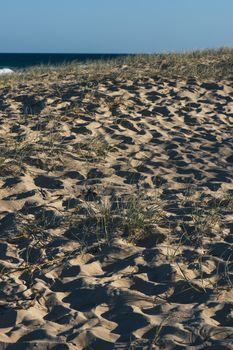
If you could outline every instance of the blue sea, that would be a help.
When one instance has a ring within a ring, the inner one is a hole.
[[[8,68],[13,70],[22,69],[30,67],[37,65],[41,65],[48,64],[54,65],[73,62],[73,61],[84,62],[91,60],[100,60],[98,59],[106,60],[113,59],[122,56],[126,56],[126,54],[81,54],[51,53],[0,53],[0,69]]]

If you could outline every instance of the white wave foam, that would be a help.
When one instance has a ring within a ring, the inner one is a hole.
[[[14,71],[8,68],[2,68],[4,69],[0,69],[0,74],[12,74]]]

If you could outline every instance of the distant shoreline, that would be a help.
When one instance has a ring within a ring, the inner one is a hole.
[[[106,60],[129,56],[131,54],[88,54],[56,53],[0,53],[0,69],[6,68],[13,69],[28,68],[33,66],[44,65],[56,65],[60,64],[71,63],[75,61],[81,62],[101,60]]]

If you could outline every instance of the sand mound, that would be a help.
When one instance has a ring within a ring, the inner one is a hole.
[[[17,87],[6,87],[0,90],[0,313],[0,349],[202,349],[233,349],[233,309],[232,294],[233,272],[233,225],[232,221],[233,165],[232,157],[233,85],[231,80],[217,82],[209,81],[149,78],[135,80],[103,78],[90,87],[74,81],[70,76],[63,81],[51,81],[23,83]]]

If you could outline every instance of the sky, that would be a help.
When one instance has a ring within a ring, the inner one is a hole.
[[[8,53],[15,52],[24,53],[28,52],[71,53],[152,53],[157,52],[180,51],[227,46],[233,47],[233,0],[0,0],[0,53]]]

